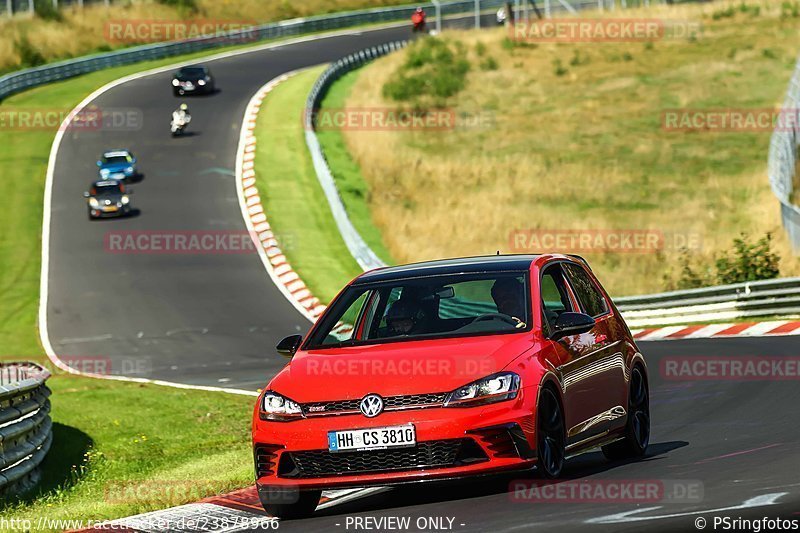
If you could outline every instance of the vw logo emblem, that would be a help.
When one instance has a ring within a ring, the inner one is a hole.
[[[364,416],[371,418],[380,414],[384,408],[384,403],[382,398],[376,394],[367,394],[361,401],[359,406],[360,410]]]

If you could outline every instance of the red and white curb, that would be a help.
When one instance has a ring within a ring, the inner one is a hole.
[[[236,179],[240,205],[245,222],[255,243],[265,267],[276,285],[291,303],[313,323],[326,308],[309,290],[288,262],[273,232],[262,204],[256,181],[255,163],[257,139],[255,132],[257,117],[264,99],[276,86],[297,74],[301,70],[296,70],[282,75],[270,81],[259,89],[251,99],[245,111],[236,160]]]
[[[800,321],[793,321],[784,320],[780,321],[768,321],[757,323],[731,323],[704,325],[681,325],[656,328],[635,329],[631,330],[635,339],[640,341],[673,340],[707,338],[780,336],[791,335],[800,335]]]

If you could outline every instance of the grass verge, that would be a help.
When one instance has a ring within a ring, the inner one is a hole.
[[[445,32],[441,37],[466,53],[471,65],[464,90],[442,101],[410,102],[405,107],[441,105],[454,111],[457,126],[449,131],[343,131],[345,142],[368,184],[371,213],[392,256],[400,262],[464,255],[532,251],[531,240],[515,241],[516,230],[535,231],[543,238],[582,232],[662,233],[665,241],[659,249],[637,253],[605,253],[591,247],[574,250],[585,255],[613,295],[658,292],[674,288],[681,275],[681,244],[688,245],[691,258],[708,265],[732,247],[733,239],[743,232],[756,239],[771,231],[775,250],[781,255],[781,275],[798,275],[800,266],[780,225],[778,203],[770,191],[765,171],[770,131],[677,131],[664,122],[665,110],[770,110],[781,103],[797,56],[800,16],[776,0],[757,2],[720,2],[624,11],[626,16],[700,24],[701,32],[694,38],[671,36],[653,42],[553,43],[544,42],[515,45],[504,29],[475,32]],[[350,108],[396,109],[401,105],[383,97],[383,89],[412,51],[408,50],[379,59],[362,70],[345,103]],[[619,17],[614,14],[583,13],[581,17]]]
[[[394,264],[391,254],[384,244],[381,233],[372,219],[371,209],[372,195],[358,165],[352,158],[341,130],[330,128],[318,132],[318,137],[334,177],[338,189],[351,221],[369,247],[387,264]],[[358,71],[352,71],[335,82],[321,104],[321,112],[335,112],[344,108],[349,94],[359,75]]]
[[[43,477],[37,491],[19,501],[9,503],[1,512],[4,517],[30,521],[43,526],[43,530],[62,531],[66,526],[37,520],[101,520],[120,517],[191,502],[207,496],[243,487],[252,483],[252,456],[249,444],[249,426],[252,398],[218,393],[183,390],[78,377],[56,376],[49,381],[52,391],[54,443],[43,464]]]
[[[255,133],[257,139],[255,167],[259,192],[274,233],[294,270],[298,273],[314,295],[324,302],[329,302],[345,283],[361,272],[342,240],[315,172],[305,141],[302,115],[308,92],[325,67],[317,67],[302,72],[277,86],[264,101],[259,113]]]

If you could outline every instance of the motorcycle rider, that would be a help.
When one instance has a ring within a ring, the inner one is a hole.
[[[422,7],[417,7],[411,18],[413,26],[413,30],[416,32],[420,31],[424,31],[426,22],[426,14]]]
[[[179,108],[172,113],[172,132],[174,133],[179,130],[184,128],[191,120],[191,116],[189,112],[188,106],[186,103],[182,103]]]

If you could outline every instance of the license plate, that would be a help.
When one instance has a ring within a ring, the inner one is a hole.
[[[104,212],[113,212],[117,211],[118,208],[115,206],[111,206],[107,207],[104,207],[102,208]]]
[[[329,451],[333,452],[348,451],[377,450],[392,448],[415,446],[416,442],[416,434],[415,427],[411,424],[406,425],[365,429],[334,431],[328,432]]]

